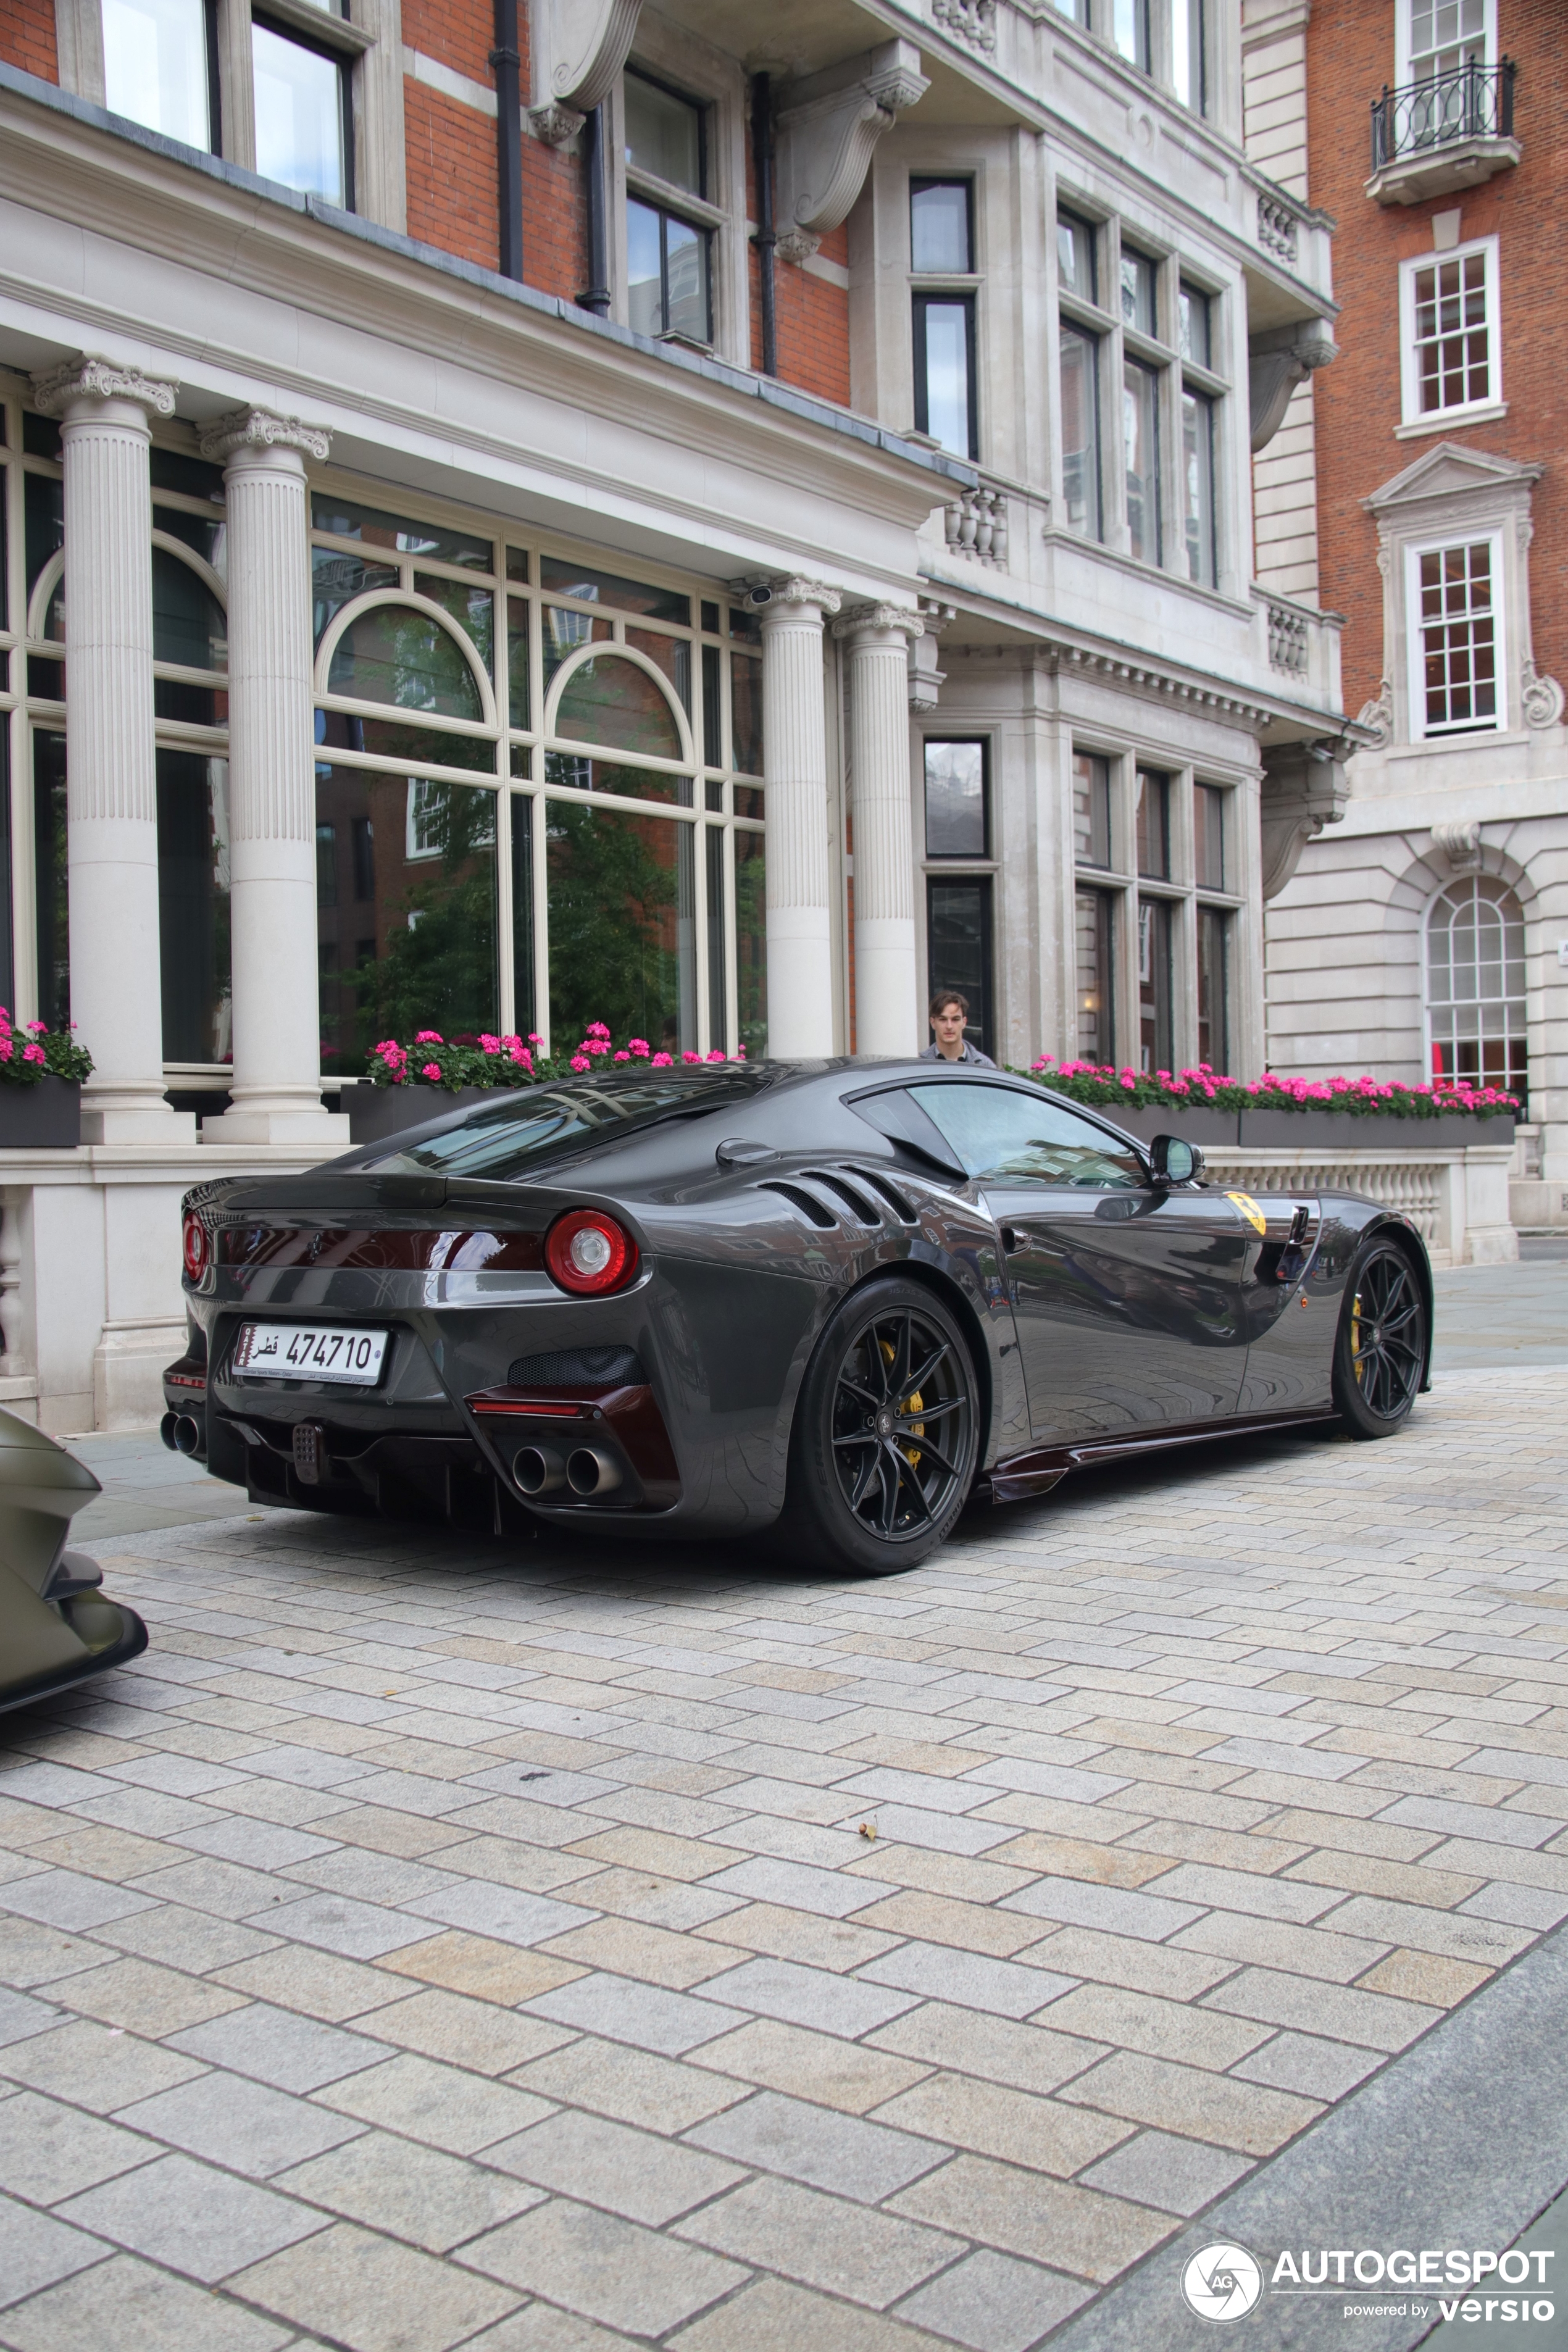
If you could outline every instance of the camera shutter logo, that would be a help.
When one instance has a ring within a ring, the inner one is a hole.
[[[1220,2243],[1206,2247],[1188,2260],[1182,2275],[1182,2291],[1189,2308],[1199,2317],[1217,2323],[1243,2319],[1254,2310],[1261,2297],[1263,2283],[1259,2265],[1249,2252],[1235,2244]]]

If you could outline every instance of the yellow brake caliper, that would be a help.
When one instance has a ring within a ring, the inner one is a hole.
[[[1363,1365],[1361,1348],[1362,1320],[1362,1304],[1359,1289],[1352,1298],[1351,1329],[1352,1370],[1359,1387],[1363,1385]]]
[[[923,1411],[923,1397],[918,1391],[898,1403],[897,1411],[914,1412]],[[920,1455],[918,1447],[906,1447],[902,1450],[911,1467],[919,1468]],[[890,1343],[884,1340],[878,1342],[885,1360],[890,1365],[894,1360],[894,1350]],[[923,1437],[923,1423],[918,1425],[909,1433]]]

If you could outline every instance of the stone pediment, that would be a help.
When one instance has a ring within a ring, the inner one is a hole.
[[[1516,460],[1469,446],[1441,441],[1362,501],[1368,511],[1381,517],[1437,499],[1462,497],[1500,498],[1506,506],[1510,490],[1528,500],[1530,488],[1546,469],[1542,462]]]

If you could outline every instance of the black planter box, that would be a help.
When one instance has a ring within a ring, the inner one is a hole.
[[[355,1085],[342,1089],[343,1105],[350,1118],[352,1141],[355,1146],[378,1142],[449,1113],[503,1099],[510,1089],[476,1087],[451,1090],[420,1081],[398,1086]]]
[[[1511,1145],[1514,1135],[1513,1117],[1447,1114],[1433,1118],[1332,1112],[1314,1106],[1299,1112],[1274,1108],[1226,1111],[1206,1104],[1187,1108],[1170,1104],[1148,1107],[1086,1107],[1146,1146],[1162,1133],[1186,1139],[1205,1151],[1239,1149],[1282,1149],[1317,1153],[1351,1149],[1396,1150],[1415,1152],[1472,1144]]]
[[[1142,1108],[1112,1106],[1094,1107],[1094,1115],[1104,1118],[1145,1145],[1163,1133],[1178,1137],[1205,1150],[1235,1147],[1237,1138],[1237,1113],[1205,1105],[1190,1109],[1169,1105]]]
[[[0,1149],[23,1150],[73,1148],[80,1143],[80,1084],[48,1074],[32,1085],[0,1082]]]

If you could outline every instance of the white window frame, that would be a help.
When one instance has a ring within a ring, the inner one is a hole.
[[[748,223],[746,203],[746,83],[739,63],[713,46],[649,11],[641,16],[627,68],[668,87],[706,110],[707,197],[700,198],[626,168],[624,86],[619,77],[605,106],[606,126],[611,143],[609,248],[613,315],[621,324],[628,323],[627,197],[641,201],[681,217],[710,234],[710,349],[720,357],[749,368],[751,342]]]
[[[1395,0],[1395,85],[1403,89],[1412,81],[1414,74],[1413,31],[1413,0]],[[1484,41],[1483,65],[1489,67],[1497,63],[1497,0],[1485,0],[1483,37]]]
[[[1404,589],[1406,640],[1409,740],[1413,742],[1467,742],[1485,734],[1508,732],[1510,722],[1509,618],[1504,534],[1500,526],[1466,530],[1455,527],[1437,536],[1425,536],[1406,543],[1404,551]],[[1492,719],[1462,727],[1428,727],[1426,716],[1424,631],[1420,608],[1420,557],[1461,546],[1468,548],[1484,541],[1490,549],[1497,709]]]
[[[1407,427],[1430,429],[1502,411],[1503,402],[1500,301],[1500,239],[1493,236],[1468,241],[1447,251],[1433,251],[1410,257],[1400,264],[1400,333],[1402,424]],[[1420,377],[1415,331],[1417,271],[1464,260],[1479,253],[1485,257],[1489,391],[1486,398],[1427,411],[1420,407]]]

